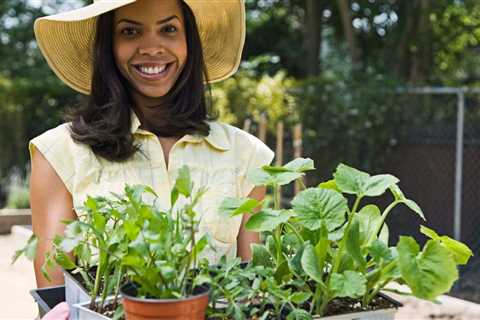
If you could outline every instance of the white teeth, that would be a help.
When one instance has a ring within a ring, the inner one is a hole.
[[[142,73],[154,75],[152,74],[159,74],[166,70],[166,65],[161,65],[163,66],[155,67],[144,67],[140,66],[140,70]]]

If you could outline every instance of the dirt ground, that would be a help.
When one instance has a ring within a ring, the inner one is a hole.
[[[34,319],[37,314],[37,308],[32,297],[30,296],[29,291],[36,286],[33,270],[31,262],[24,258],[20,258],[14,266],[10,265],[11,257],[17,249],[23,246],[28,238],[28,230],[23,228],[15,227],[10,235],[0,236],[0,320],[29,319]],[[398,320],[480,320],[480,304],[478,304],[446,296],[442,296],[438,299],[442,304],[436,304],[411,297],[400,296],[387,293],[405,305],[401,307],[394,318]]]

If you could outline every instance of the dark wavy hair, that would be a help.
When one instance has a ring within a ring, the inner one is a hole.
[[[75,141],[90,146],[95,154],[111,161],[121,162],[128,159],[139,150],[139,146],[135,144],[131,130],[131,115],[133,103],[130,93],[130,85],[119,71],[115,63],[113,48],[113,33],[114,11],[98,16],[93,53],[93,68],[91,93],[78,108],[69,110],[66,115],[66,120],[72,122],[71,129],[71,136]],[[156,108],[152,108],[153,113],[144,118],[146,127],[158,136],[167,137],[180,137],[186,134],[200,134],[207,137],[210,129],[205,120],[214,120],[218,119],[218,113],[212,109],[210,86],[204,81],[208,79],[201,41],[193,12],[184,2],[180,1],[184,17],[187,46],[187,61],[180,75],[172,89],[163,98],[162,106],[157,109],[161,112],[155,112]]]

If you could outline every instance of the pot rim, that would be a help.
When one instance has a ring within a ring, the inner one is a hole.
[[[123,299],[137,302],[146,303],[159,304],[166,303],[170,303],[184,301],[195,300],[201,298],[210,294],[210,286],[205,284],[200,286],[206,288],[205,292],[198,294],[191,295],[183,298],[167,298],[163,299],[145,298],[140,298],[124,293],[124,287],[129,286],[134,284],[129,282],[120,287],[120,293]]]

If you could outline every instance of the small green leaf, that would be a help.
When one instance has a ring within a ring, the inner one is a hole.
[[[226,197],[222,202],[218,210],[223,214],[231,217],[242,214],[246,213],[250,213],[257,207],[262,203],[257,200],[250,198],[240,198]]]
[[[308,300],[312,295],[310,292],[295,292],[290,296],[290,300],[296,304],[302,304]]]
[[[335,180],[334,181],[333,179],[328,181],[320,183],[318,186],[318,188],[327,189],[333,190],[338,192],[341,193],[340,189],[337,186]]]
[[[471,256],[473,256],[473,253],[469,247],[461,242],[453,239],[447,236],[439,236],[435,231],[424,226],[421,226],[420,231],[422,233],[434,240],[439,240],[443,246],[449,250],[453,256],[456,263],[462,265],[466,264]]]
[[[426,220],[422,210],[421,209],[413,200],[412,200],[407,199],[403,201],[404,204],[408,206],[411,210],[418,214],[425,222]]]
[[[76,264],[70,259],[70,257],[63,252],[62,251],[58,251],[55,255],[55,262],[62,267],[67,270],[71,270],[77,268]]]
[[[397,184],[399,181],[399,179],[389,174],[382,174],[378,175],[372,176],[367,179],[366,183],[363,187],[364,189],[363,191],[365,196],[375,197],[384,194],[386,190],[390,188],[393,185]]]
[[[288,314],[287,319],[288,320],[309,320],[313,319],[312,315],[305,310],[301,309],[294,309]]]
[[[303,277],[305,273],[303,270],[301,262],[304,250],[304,246],[301,246],[297,251],[294,256],[294,257],[289,260],[288,263],[290,270],[298,277]]]
[[[343,164],[340,164],[337,168],[334,174],[334,179],[338,188],[344,193],[350,194],[363,195],[364,191],[364,187],[370,177],[369,174]]]
[[[33,261],[36,255],[38,244],[38,237],[34,234],[28,239],[27,243],[23,249],[17,250],[12,258],[12,260],[11,264],[15,263],[18,258],[22,255],[25,255],[29,260]]]
[[[359,221],[354,219],[351,224],[346,240],[346,247],[348,254],[352,257],[360,271],[364,272],[366,268],[366,263],[365,259],[362,254],[359,225]]]
[[[286,169],[293,172],[303,172],[313,170],[315,169],[313,160],[309,158],[297,158],[282,166]]]
[[[329,286],[335,297],[344,297],[357,298],[365,294],[366,288],[366,279],[364,275],[358,272],[347,270],[343,274],[333,273],[330,281]]]
[[[178,189],[174,186],[171,191],[170,196],[170,200],[172,208],[173,207],[177,201],[179,197],[179,194]]]
[[[279,225],[288,221],[293,215],[293,213],[286,210],[279,210],[267,209],[259,212],[251,216],[245,226],[246,229],[250,231],[260,232],[267,231],[271,231],[275,229]]]
[[[322,222],[325,223],[329,231],[332,231],[342,225],[345,220],[345,215],[348,209],[347,200],[340,194],[332,190],[315,188],[309,188],[296,195],[294,199],[291,202],[293,210],[297,214],[299,223],[311,230],[316,230],[320,228]]]
[[[433,300],[439,295],[449,291],[455,280],[458,280],[458,273],[454,259],[449,250],[444,247],[438,240],[429,240],[426,244],[421,252],[419,246],[412,237],[401,236],[397,246],[398,254],[398,264],[402,277],[411,289],[413,294],[417,297],[429,300]]]
[[[254,266],[258,266],[273,267],[273,261],[270,254],[265,246],[260,244],[253,243],[251,244],[252,254],[252,259],[251,264]]]
[[[190,177],[190,172],[188,166],[184,165],[179,169],[177,178],[175,184],[175,186],[179,193],[185,196],[185,197],[189,197],[191,194],[193,188],[193,184]]]

